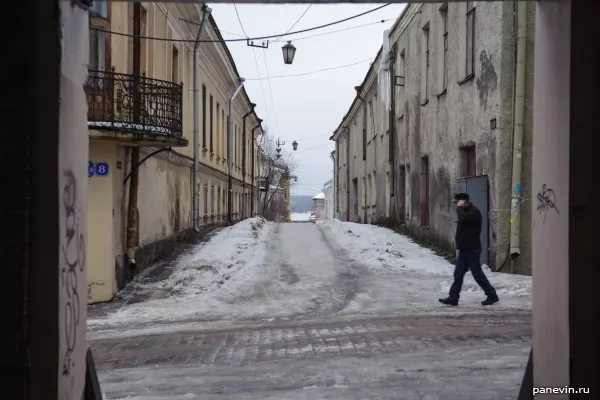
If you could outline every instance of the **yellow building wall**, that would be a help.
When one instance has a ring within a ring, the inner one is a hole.
[[[113,221],[113,180],[112,175],[115,168],[115,144],[96,141],[90,141],[89,148],[89,159],[93,162],[105,162],[109,164],[109,174],[105,176],[93,176],[89,178],[88,187],[87,230],[86,255],[88,284],[88,302],[99,302],[111,300],[116,291],[114,260]]]

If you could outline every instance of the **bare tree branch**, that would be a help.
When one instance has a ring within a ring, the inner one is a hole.
[[[280,222],[288,218],[289,199],[287,190],[288,184],[291,188],[291,181],[295,164],[290,153],[281,148],[281,153],[277,152],[277,146],[274,138],[265,131],[259,140],[260,155],[259,160],[261,164],[260,182],[261,194],[260,200],[261,208],[260,212],[267,220]]]

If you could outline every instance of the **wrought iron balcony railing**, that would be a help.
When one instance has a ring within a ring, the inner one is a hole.
[[[90,70],[85,88],[88,104],[88,127],[95,129],[103,129],[146,134],[151,134],[182,138],[182,85],[166,81],[128,74],[115,73],[113,68],[111,72]]]

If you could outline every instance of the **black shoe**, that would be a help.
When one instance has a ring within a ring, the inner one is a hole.
[[[443,298],[445,299],[440,298],[439,301],[441,303],[447,305],[453,306],[457,306],[458,304],[458,300],[452,299],[448,297],[449,298]]]
[[[490,295],[486,297],[488,298],[481,303],[483,306],[492,305],[498,302],[499,302],[499,298],[495,293],[494,295]]]

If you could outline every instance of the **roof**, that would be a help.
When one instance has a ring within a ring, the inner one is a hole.
[[[337,128],[335,129],[333,134],[330,138],[330,140],[334,140],[334,137],[343,126],[344,123],[352,111],[354,107],[361,99],[359,93],[357,93],[346,114],[345,114]],[[367,82],[370,76],[374,69],[374,67],[377,63],[383,49],[383,44],[379,50],[374,60],[366,74],[360,86],[358,86],[359,90],[362,90]],[[407,13],[409,9],[412,4],[407,4],[391,28],[389,30],[391,36],[399,26],[402,20],[407,17]]]
[[[322,192],[318,194],[312,198],[313,200],[324,199],[325,199],[325,194]]]
[[[241,77],[238,70],[232,55],[217,25],[212,13],[209,16],[209,21],[212,26],[214,31],[221,42],[220,42],[230,62],[232,67],[236,74],[238,78]],[[249,97],[244,84],[242,88],[242,92],[245,98],[249,106],[252,102]],[[252,110],[252,113],[257,120],[261,120],[260,119],[254,110]]]

